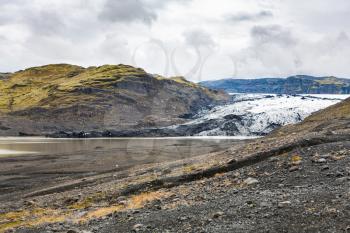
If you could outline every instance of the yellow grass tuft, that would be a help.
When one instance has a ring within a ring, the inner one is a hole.
[[[147,204],[156,200],[159,200],[163,198],[169,197],[172,193],[161,191],[156,191],[154,192],[150,192],[142,193],[132,196],[126,201],[127,205],[123,205],[119,204],[106,207],[101,207],[88,212],[88,213],[81,218],[76,221],[78,222],[87,222],[92,219],[101,218],[113,213],[123,211],[135,209],[139,209],[143,207]]]
[[[88,198],[81,202],[70,206],[66,209],[37,208],[30,210],[26,210],[11,212],[0,214],[0,233],[4,233],[8,230],[20,227],[35,227],[49,223],[55,223],[67,221],[68,219],[77,223],[82,223],[87,222],[93,219],[101,218],[113,213],[123,211],[142,208],[147,204],[156,200],[159,200],[170,196],[171,192],[159,191],[152,192],[149,192],[137,194],[132,196],[127,200],[125,205],[119,204],[108,206],[93,208],[93,204],[98,201],[96,196]],[[82,217],[76,217],[79,215],[76,214],[83,209],[88,212]]]
[[[61,211],[50,209],[37,208],[32,210],[25,210],[0,214],[0,233],[6,232],[8,230],[16,228],[23,226],[29,227],[33,227],[47,223],[63,222],[68,216],[67,214],[63,214]]]
[[[291,159],[292,162],[298,162],[302,160],[302,157],[298,155],[293,155]]]

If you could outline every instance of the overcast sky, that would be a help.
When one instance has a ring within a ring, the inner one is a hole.
[[[350,0],[344,0],[127,0],[0,0],[0,71],[14,71],[28,67],[54,63],[67,63],[88,66],[125,63],[144,68],[150,73],[156,73],[167,76],[182,75],[194,81],[235,77],[247,78],[262,77],[278,77],[299,74],[322,75],[333,75],[343,77],[350,77]]]

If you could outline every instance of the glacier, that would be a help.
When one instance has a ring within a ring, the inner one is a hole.
[[[300,122],[313,113],[330,106],[336,104],[346,98],[350,97],[350,95],[287,95],[265,94],[237,94],[231,93],[232,100],[228,104],[217,106],[209,110],[202,111],[192,120],[184,124],[171,127],[175,130],[185,131],[188,134],[195,136],[263,136],[284,125],[293,124]]]

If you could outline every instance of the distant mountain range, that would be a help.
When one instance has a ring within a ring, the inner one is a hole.
[[[298,75],[285,78],[272,78],[250,79],[226,79],[214,81],[209,81],[201,82],[200,84],[206,87],[220,90],[224,90],[230,93],[260,93],[283,94],[350,94],[350,79],[338,78],[330,76],[331,77],[316,77],[304,75]]]

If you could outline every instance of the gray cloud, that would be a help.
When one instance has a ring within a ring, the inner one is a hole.
[[[25,18],[24,19],[34,33],[38,33],[42,35],[52,35],[56,34],[60,32],[65,29],[65,24],[62,18],[57,11],[41,11],[39,12],[34,13],[36,14],[29,15]]]
[[[65,30],[65,17],[64,12],[62,12],[53,5],[49,5],[47,6],[39,4],[38,5],[32,4],[28,2],[20,0],[15,0],[10,2],[6,0],[3,5],[0,6],[0,25],[8,26],[11,25],[25,27],[30,30],[33,34],[40,35],[55,35]]]
[[[211,35],[207,32],[203,30],[199,29],[195,29],[193,30],[187,31],[183,33],[184,39],[185,37],[185,42],[189,45],[195,47],[205,47],[210,48],[215,46],[215,43]]]
[[[285,46],[293,45],[297,43],[297,41],[292,34],[291,31],[279,25],[269,25],[265,26],[254,26],[251,30],[251,36],[254,42],[254,43],[259,44],[272,43],[276,43]]]
[[[104,5],[102,11],[99,16],[102,19],[113,22],[127,23],[134,22],[142,22],[146,24],[150,25],[157,20],[157,12],[171,3],[187,3],[193,0],[107,0]]]
[[[157,16],[153,9],[149,8],[149,6],[140,0],[108,0],[104,6],[100,16],[102,19],[114,22],[133,22],[137,21],[146,23],[147,24],[151,24],[155,19],[156,21]]]
[[[298,74],[301,66],[303,65],[303,61],[300,56],[299,49],[302,45],[301,45],[291,29],[278,25],[256,25],[251,28],[250,33],[251,38],[250,45],[246,48],[240,51],[240,53],[235,57],[238,57],[237,61],[241,66],[241,72],[243,69],[243,72],[238,74],[242,77],[250,77],[246,72],[249,68],[247,67],[254,67],[257,76],[283,77],[292,74]],[[264,73],[267,69],[269,72]]]
[[[187,4],[193,1],[191,0],[143,0],[145,4],[146,4],[150,7],[154,9],[160,9],[165,7],[170,4]]]
[[[175,49],[176,65],[184,76],[194,66],[204,66],[202,79],[224,78],[232,75],[233,66],[230,57],[234,58],[238,68],[237,77],[284,76],[302,73],[320,75],[350,76],[350,68],[347,62],[350,55],[350,17],[349,10],[350,2],[346,0],[285,0],[281,1],[271,0],[226,0],[55,0],[0,0],[0,72],[14,71],[31,66],[63,62],[86,66],[108,63],[122,63],[133,64],[132,57],[137,49],[137,65],[146,68],[149,73],[164,72],[162,66],[166,66],[164,50],[171,54]],[[207,59],[206,63],[196,64],[198,54],[199,50],[203,59]],[[154,44],[144,45],[152,39],[159,41],[164,49]],[[174,75],[175,71],[170,68],[169,75]]]
[[[14,0],[15,1],[6,0],[2,0],[0,6],[0,25],[14,24],[12,23],[18,22],[18,17],[20,17],[19,13],[18,15],[19,7],[19,6],[22,2]],[[15,14],[16,17],[14,17],[14,12]]]
[[[234,22],[253,21],[263,20],[264,19],[271,18],[274,16],[272,12],[270,11],[264,10],[257,13],[240,12],[238,13],[227,15],[225,18],[229,21]]]

